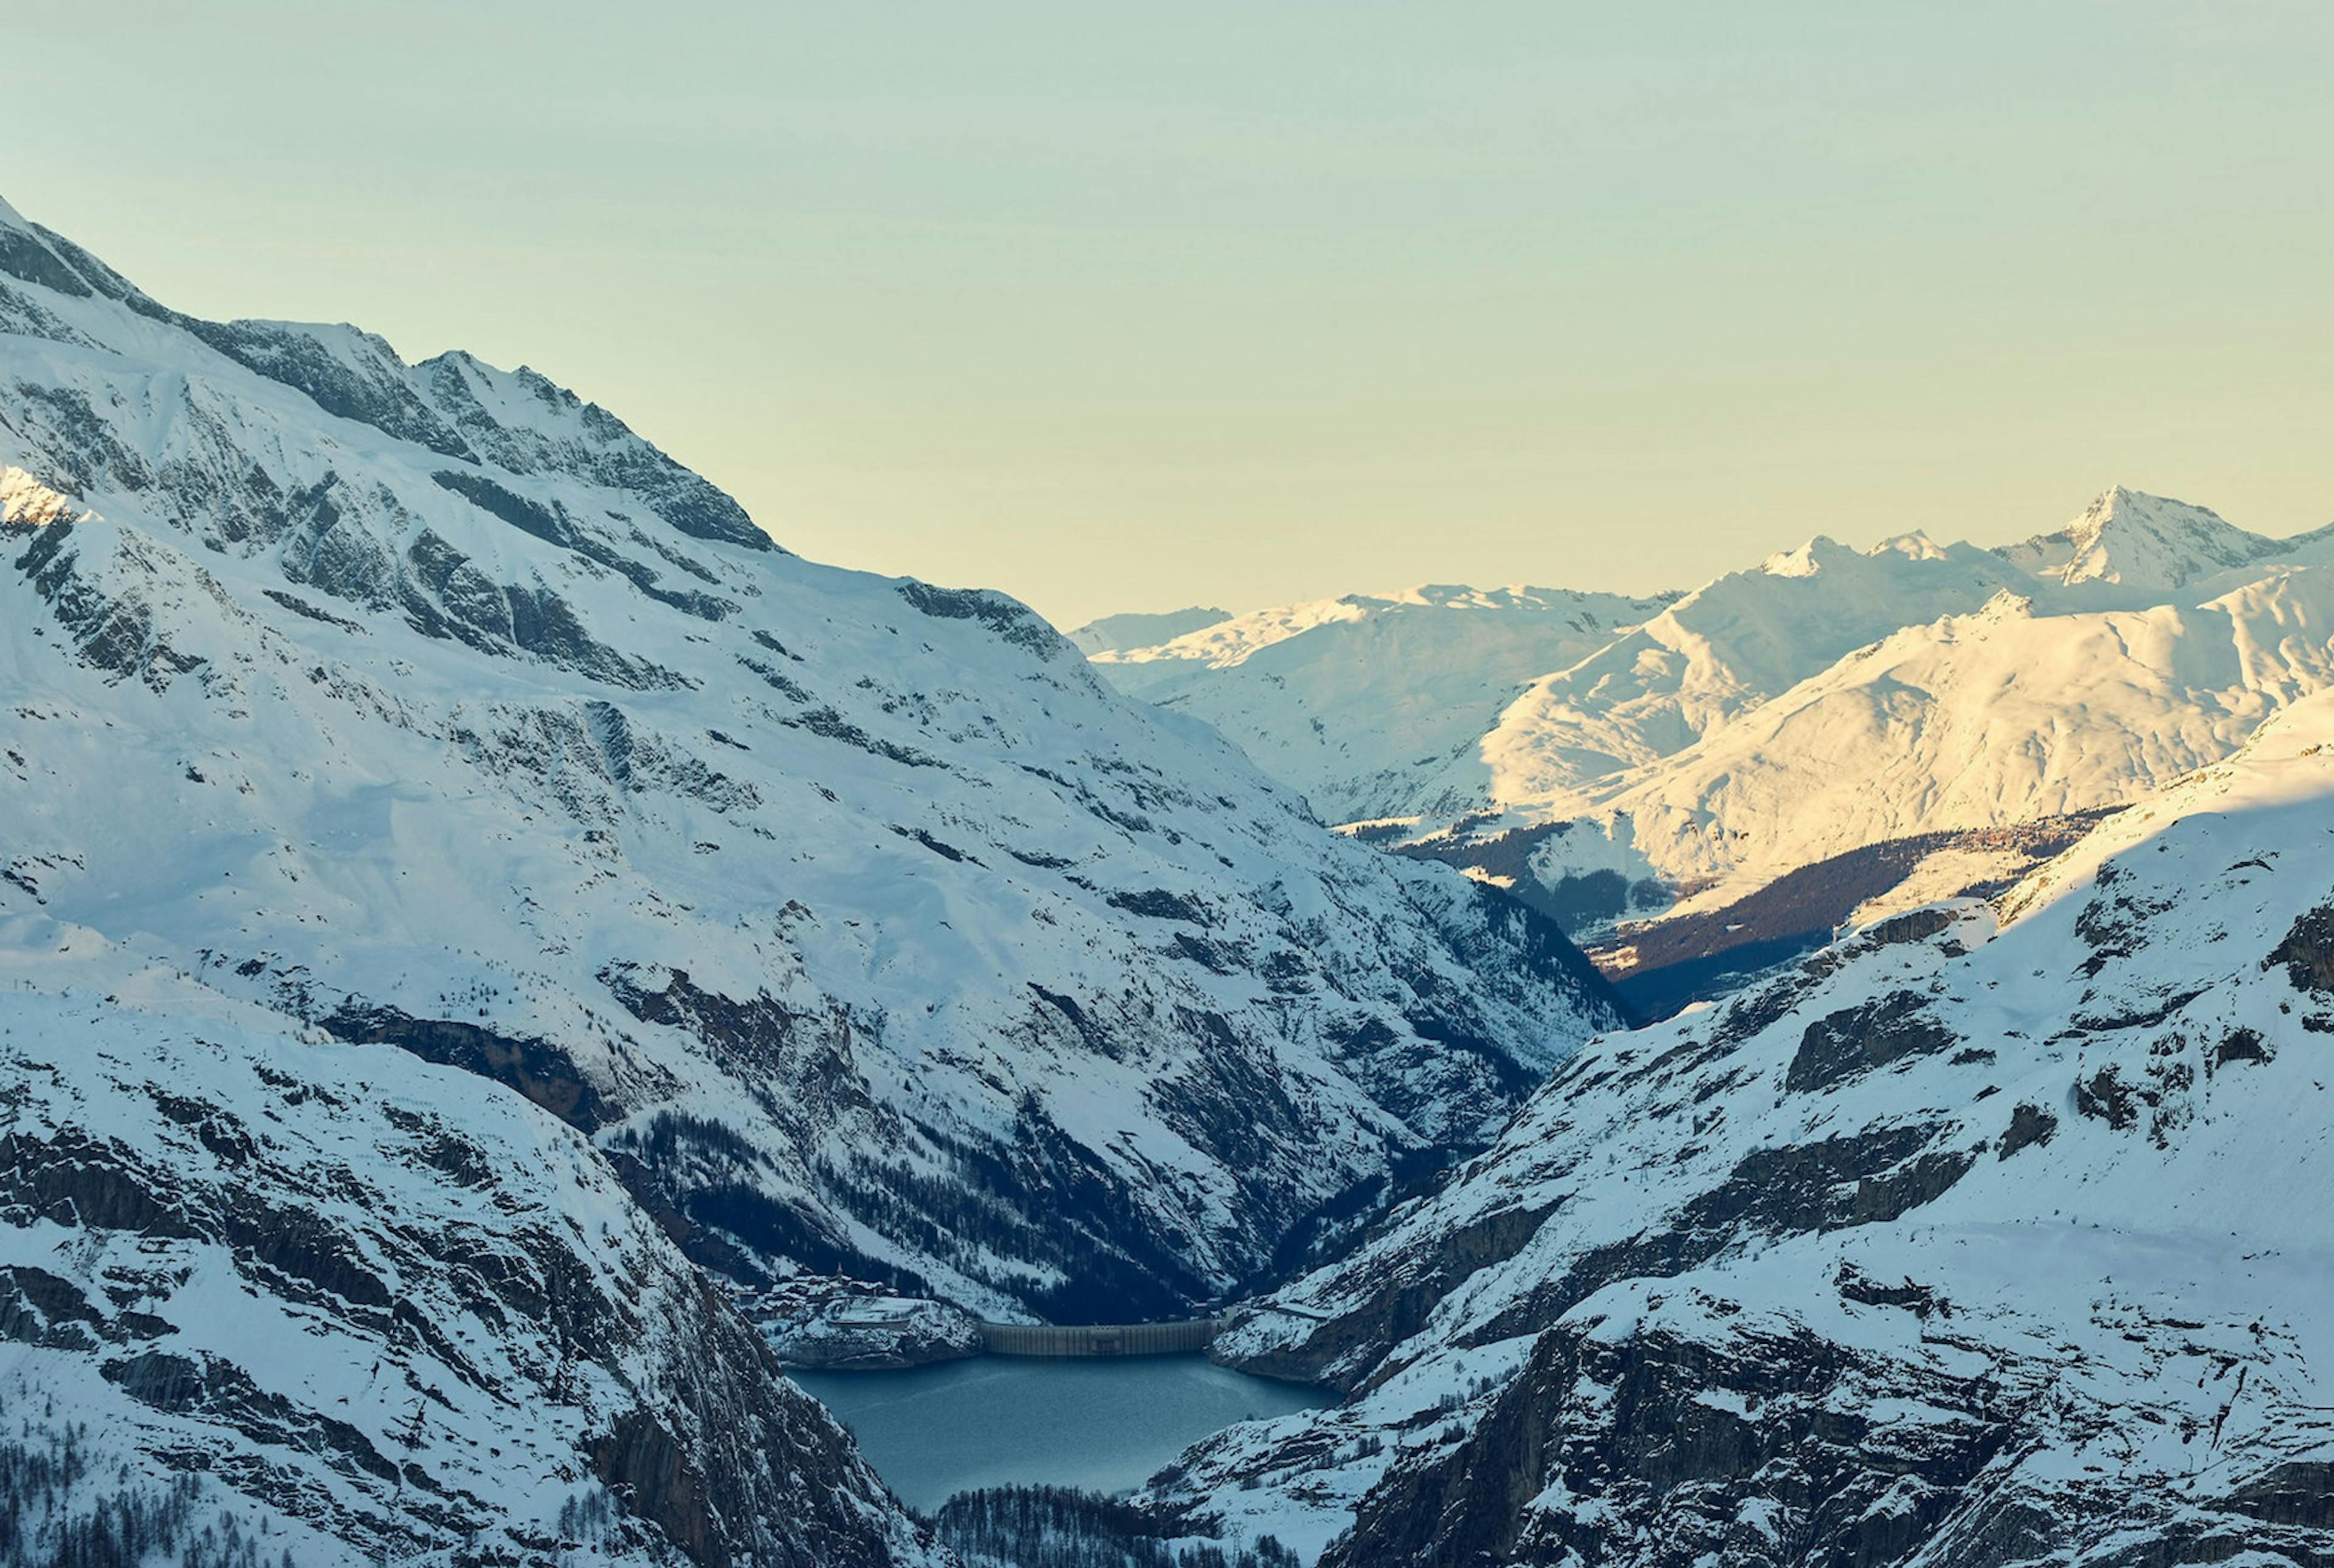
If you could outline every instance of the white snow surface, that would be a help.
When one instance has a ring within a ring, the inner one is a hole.
[[[1760,990],[1583,1048],[1451,1186],[1398,1214],[1365,1248],[1259,1303],[1222,1343],[1236,1363],[1327,1377],[1359,1391],[1320,1417],[1237,1432],[1188,1457],[1168,1496],[1230,1508],[1250,1529],[1324,1544],[1362,1514],[1357,1540],[1328,1552],[1336,1563],[1462,1560],[1465,1540],[1510,1540],[1500,1562],[1759,1562],[1724,1520],[1756,1514],[1805,1551],[1866,1509],[1909,1508],[1915,1533],[1872,1541],[1873,1561],[2117,1561],[2117,1542],[2227,1543],[2279,1548],[2262,1561],[2312,1561],[2334,1535],[2310,1524],[2334,1475],[2334,1243],[2323,1218],[2334,1141],[2334,692],[2291,706],[2245,745],[2119,814],[1998,901],[1943,907],[1926,928],[1854,937]],[[1679,1431],[1671,1394],[1714,1412],[1709,1432]],[[1480,1386],[1486,1354],[1507,1368]],[[1854,1419],[1809,1426],[1825,1407]]]
[[[1415,835],[1569,821],[1580,824],[1542,846],[1532,870],[1550,888],[1600,871],[1657,882],[1712,908],[1828,855],[1914,833],[1982,829],[2119,804],[2234,750],[2271,712],[2326,685],[2334,653],[2327,569],[2334,563],[2334,529],[2280,541],[2238,529],[2207,509],[2115,486],[2064,530],[1993,550],[1908,534],[1860,552],[1823,537],[1606,628],[1549,621],[1548,592],[1528,600],[1442,588],[1383,601],[1356,597],[1246,617],[1164,643],[1100,655],[1096,667],[1125,689],[1208,717],[1333,819],[1401,822]],[[1362,636],[1399,607],[1408,637]]]
[[[36,913],[0,917],[0,1394],[13,1438],[77,1427],[92,1478],[81,1496],[159,1492],[189,1469],[207,1475],[209,1505],[196,1527],[235,1515],[246,1536],[265,1526],[262,1560],[450,1562],[480,1548],[546,1563],[561,1544],[603,1563],[681,1562],[691,1537],[646,1508],[616,1508],[611,1486],[642,1481],[603,1451],[646,1427],[661,1435],[651,1449],[689,1486],[720,1489],[695,1545],[800,1567],[943,1563],[819,1405],[784,1381],[754,1332],[628,1196],[587,1140],[521,1098],[394,1050],[338,1044],[94,931]]]
[[[2228,756],[2281,707],[2334,682],[2334,571],[2280,564],[2259,578],[2200,600],[2136,609],[2044,609],[2034,595],[1998,594],[1977,611],[1895,631],[1735,718],[1677,754],[1645,765],[1587,813],[1608,844],[1578,829],[1552,842],[1540,873],[1553,880],[1577,867],[1591,871],[1622,847],[1631,871],[1739,894],[1800,865],[1878,841],[1948,829],[1975,829],[2120,805],[2194,768]]]
[[[1402,864],[1336,838],[1204,726],[1118,697],[1053,630],[1012,600],[814,565],[777,550],[727,496],[547,379],[449,354],[415,367],[355,328],[196,322],[162,308],[64,240],[12,218],[0,225],[0,461],[14,495],[53,495],[0,540],[0,919],[38,912],[199,974],[208,986],[355,1040],[394,1040],[520,1084],[606,1149],[695,1255],[752,1275],[849,1266],[951,1298],[985,1314],[1169,1315],[1256,1267],[1286,1226],[1403,1151],[1495,1126],[1521,1089],[1614,1014],[1548,933],[1446,870]]]
[[[1428,585],[1384,595],[1355,594],[1230,618],[1149,647],[1098,651],[1094,662],[1119,689],[1206,720],[1246,749],[1269,774],[1301,789],[1323,816],[1339,822],[1469,809],[1483,792],[1463,775],[1485,732],[1529,680],[1592,651],[1662,611],[1667,600],[1523,587],[1490,589]]]

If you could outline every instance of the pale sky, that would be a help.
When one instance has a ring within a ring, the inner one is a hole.
[[[1558,4],[668,4],[143,5],[11,0],[0,197],[92,248],[165,302],[197,313],[355,321],[415,360],[453,345],[569,383],[730,491],[783,543],[815,559],[1013,592],[1066,626],[1112,611],[1263,604],[1431,581],[1646,589],[1690,584],[1822,531],[1859,544],[1913,527],[1991,543],[2059,525],[2116,481],[2213,506],[2237,524],[2278,534],[2334,520],[2334,13],[2320,1]]]

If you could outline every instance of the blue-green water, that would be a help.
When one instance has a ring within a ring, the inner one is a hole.
[[[901,1371],[792,1372],[796,1382],[824,1402],[852,1429],[873,1467],[910,1505],[929,1512],[956,1492],[1009,1484],[1051,1484],[1113,1493],[1136,1487],[1190,1443],[1243,1419],[1285,1414],[1330,1403],[1326,1392],[1255,1378],[1217,1366],[1200,1355],[1066,1360],[981,1357]]]

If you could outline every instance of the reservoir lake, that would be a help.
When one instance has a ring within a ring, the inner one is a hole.
[[[905,1371],[788,1372],[793,1380],[823,1402],[853,1431],[871,1465],[908,1505],[927,1514],[957,1492],[999,1486],[1047,1484],[1114,1494],[1136,1487],[1191,1442],[1244,1419],[1288,1414],[1335,1402],[1328,1391],[1255,1378],[1192,1355],[1057,1359],[982,1356]]]

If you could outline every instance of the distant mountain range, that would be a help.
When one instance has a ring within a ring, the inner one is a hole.
[[[1124,689],[1210,721],[1335,819],[1384,844],[1474,867],[1588,936],[1653,915],[1714,912],[1793,871],[1884,843],[1931,839],[1951,861],[1904,861],[1902,899],[1862,883],[1829,919],[1877,917],[1895,904],[2014,877],[2033,861],[2020,845],[1945,838],[2112,808],[2234,750],[2273,711],[2334,681],[2334,531],[2275,540],[2236,528],[2209,510],[2116,487],[2064,530],[1994,550],[1906,535],[1861,552],[1823,538],[1666,601],[1445,588],[1320,602],[1227,620],[1152,646],[1098,651],[1095,665]],[[1629,944],[1613,938],[1607,957],[1625,967]]]

